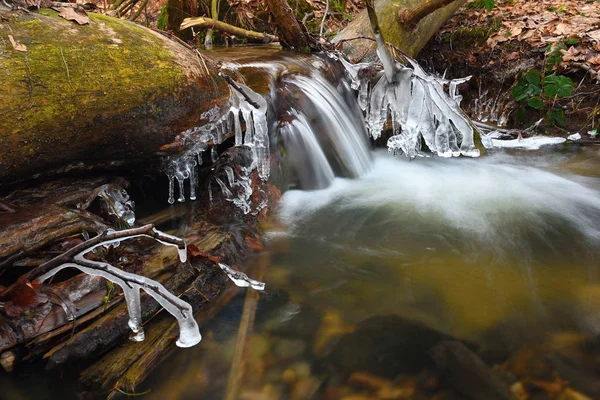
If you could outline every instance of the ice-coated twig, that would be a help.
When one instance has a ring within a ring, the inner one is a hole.
[[[235,270],[229,266],[223,263],[218,263],[219,266],[236,285],[240,287],[250,287],[258,291],[261,291],[265,289],[265,283],[250,278],[244,273],[240,271]]]
[[[238,92],[242,95],[247,102],[255,108],[258,109],[260,108],[260,105],[251,98],[242,87],[229,76],[222,72],[219,72],[219,76],[226,80],[229,85],[231,86]]]
[[[150,237],[165,245],[174,246],[178,249],[179,258],[184,263],[187,259],[187,250],[184,240],[157,230],[151,224],[142,227],[120,231],[108,231],[78,245],[54,259],[36,269],[34,275],[39,282],[45,281],[63,269],[72,267],[92,276],[100,276],[120,286],[123,290],[130,318],[129,325],[134,333],[133,340],[140,341],[144,339],[141,317],[140,289],[145,291],[178,320],[180,335],[176,343],[180,347],[190,347],[200,342],[201,338],[198,326],[194,318],[192,307],[186,302],[171,293],[161,284],[151,279],[121,270],[105,262],[89,260],[85,258],[86,254],[101,246],[113,245],[123,240],[143,236]]]

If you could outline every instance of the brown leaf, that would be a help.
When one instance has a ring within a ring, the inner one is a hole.
[[[597,55],[587,60],[587,62],[592,63],[590,64],[600,65],[600,55]]]
[[[12,35],[8,35],[8,37],[14,49],[14,50],[18,51],[25,52],[27,51],[27,47],[15,39],[14,38]]]
[[[571,33],[572,29],[571,25],[566,23],[562,23],[562,22],[558,24],[557,24],[553,32],[554,34],[558,35],[562,35]]]
[[[74,21],[80,25],[83,25],[91,23],[89,18],[85,13],[81,14],[77,13],[73,8],[69,7],[62,7],[60,12],[59,15],[60,16],[65,19]]]

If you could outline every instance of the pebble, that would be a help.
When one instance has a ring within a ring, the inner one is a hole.
[[[16,361],[16,356],[14,352],[10,351],[6,351],[0,355],[0,363],[6,372],[12,372],[14,368]]]

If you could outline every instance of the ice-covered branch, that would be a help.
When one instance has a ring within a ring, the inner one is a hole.
[[[396,69],[394,61],[388,52],[378,23],[378,19],[373,4],[373,0],[367,0],[366,5],[371,26],[377,45],[377,54],[382,63],[386,77],[389,82],[394,82],[394,78],[396,73]]]
[[[108,231],[75,247],[62,255],[61,261],[68,257],[73,259],[67,262],[62,262],[50,269],[45,268],[43,273],[37,277],[38,282],[43,282],[50,278],[63,269],[68,268],[75,268],[91,276],[100,276],[120,286],[124,294],[130,318],[129,325],[134,333],[133,340],[140,341],[144,339],[141,317],[140,289],[145,291],[149,295],[177,319],[180,330],[180,336],[176,343],[180,347],[190,347],[196,344],[202,339],[190,305],[171,293],[161,284],[151,279],[121,270],[105,262],[89,260],[85,258],[86,254],[101,246],[115,245],[122,240],[143,236],[151,237],[165,245],[175,246],[178,250],[179,257],[182,262],[187,261],[187,250],[184,240],[157,230],[151,224],[144,227],[119,231]]]
[[[242,287],[250,287],[258,291],[262,291],[265,287],[265,283],[250,278],[244,273],[240,271],[235,270],[229,266],[223,263],[218,263],[219,266],[237,286]]]

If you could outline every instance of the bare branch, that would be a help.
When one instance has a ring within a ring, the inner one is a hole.
[[[279,41],[279,37],[265,33],[248,30],[237,27],[215,19],[203,17],[196,17],[194,18],[187,18],[180,24],[180,30],[182,30],[196,26],[203,28],[211,28],[237,36],[260,41],[266,43]]]
[[[423,19],[423,18],[441,8],[455,2],[456,0],[428,0],[421,3],[413,9],[403,9],[398,12],[398,19],[400,23],[408,27],[413,27]],[[457,0],[461,5],[467,1],[465,0]]]

